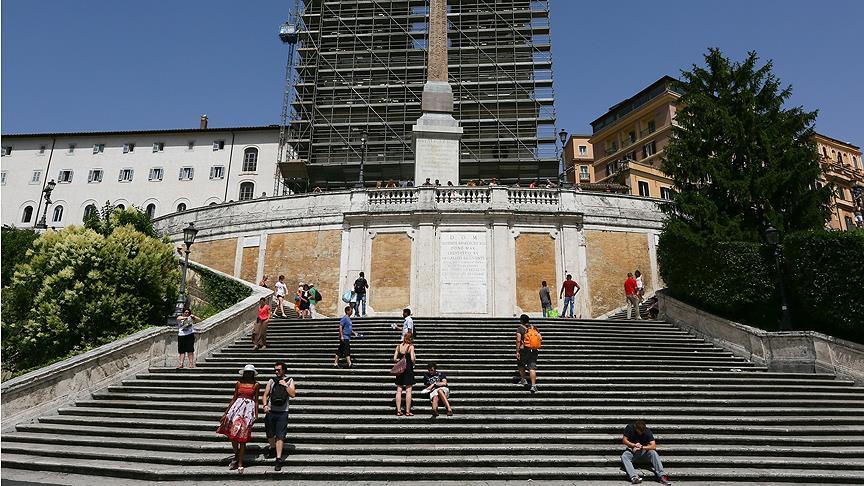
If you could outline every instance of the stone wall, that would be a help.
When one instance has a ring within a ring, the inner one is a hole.
[[[252,247],[246,247],[242,249],[240,278],[251,283],[258,283],[257,275],[259,250],[259,246],[254,246]],[[276,282],[271,276],[270,284],[271,286]]]
[[[557,307],[556,279],[556,262],[555,241],[548,232],[546,233],[522,233],[515,239],[516,291],[516,304],[524,312],[542,312],[539,297],[539,291],[542,281],[547,281],[552,299],[553,307]]]
[[[196,242],[191,249],[190,257],[201,264],[224,273],[234,275],[234,265],[237,246],[237,237],[207,241]]]
[[[623,285],[628,272],[633,272],[638,268],[642,273],[646,292],[652,292],[651,264],[648,246],[648,235],[641,233],[610,231],[586,231],[587,261],[587,272],[590,285],[590,293],[592,316],[598,316],[625,305],[626,301]]]
[[[378,312],[398,312],[410,305],[411,291],[410,285],[412,242],[411,238],[405,233],[380,233],[372,240],[369,300],[369,305]]]
[[[324,299],[317,307],[318,312],[325,315],[337,316],[341,305],[339,283],[341,248],[341,232],[337,230],[323,230],[321,231],[305,231],[269,234],[265,252],[264,273],[271,276],[271,280],[275,283],[279,275],[285,275],[285,281],[289,290],[289,302],[294,302],[291,292],[296,290],[299,283],[314,283]]]

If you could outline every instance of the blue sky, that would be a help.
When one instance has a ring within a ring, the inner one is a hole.
[[[154,0],[149,2],[41,0],[5,0],[2,5],[2,133],[196,127],[199,114],[208,113],[213,127],[278,123],[285,52],[275,33],[288,12],[290,1]],[[775,73],[794,88],[792,104],[820,110],[817,131],[863,146],[864,87],[864,0],[754,0],[619,2],[551,0],[558,125],[572,132],[589,132],[590,121],[666,73],[673,75],[700,61],[708,46],[720,47],[727,55],[740,60],[750,49],[775,62]]]

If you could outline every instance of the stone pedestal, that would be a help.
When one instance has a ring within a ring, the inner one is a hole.
[[[432,183],[437,179],[443,187],[449,181],[458,186],[459,180],[460,143],[463,130],[452,115],[453,99],[452,89],[447,82],[430,81],[424,86],[422,107],[424,112],[413,128],[415,153],[415,186],[421,186],[428,177]]]

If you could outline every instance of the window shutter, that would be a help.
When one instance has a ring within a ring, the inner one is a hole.
[[[128,153],[129,151],[129,145],[127,142],[123,147],[123,153]]]
[[[154,143],[153,145],[152,152],[154,152],[154,153],[158,151],[158,143]]]
[[[98,153],[98,145],[96,144],[94,144],[93,148],[93,152],[94,154]]]

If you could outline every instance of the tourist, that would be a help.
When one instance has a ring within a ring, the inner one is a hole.
[[[431,178],[427,177],[422,185],[422,186],[427,187],[431,187],[432,185]]]
[[[435,179],[434,184],[435,187],[440,187],[441,185],[441,184],[439,179]]]
[[[316,312],[316,308],[317,304],[321,301],[321,295],[314,284],[309,284],[310,304],[310,313],[313,317]]]
[[[632,320],[641,319],[638,299],[636,294],[637,288],[637,284],[636,280],[633,276],[633,274],[628,272],[624,285],[625,294],[627,302],[627,319],[631,319],[631,308],[633,312]]]
[[[285,317],[284,301],[287,294],[287,286],[284,282],[284,275],[280,275],[276,284],[275,285],[275,291],[277,304],[277,308],[279,312],[279,317]]]
[[[381,180],[377,180],[376,183],[376,189],[381,189],[383,184]]]
[[[244,470],[244,463],[245,445],[251,438],[252,427],[258,416],[258,405],[259,385],[256,380],[257,371],[253,365],[248,364],[239,372],[241,377],[235,385],[235,389],[231,401],[221,419],[217,433],[227,436],[231,441],[234,452],[234,457],[228,469],[237,471],[242,474]]]
[[[269,277],[270,276],[265,274],[262,278],[260,282],[259,281],[259,286],[270,289],[269,288],[269,281],[268,283]]]
[[[304,284],[301,291],[299,295],[299,304],[300,316],[302,319],[306,319],[311,318],[310,308],[311,302],[310,297],[309,286],[308,284]]]
[[[637,474],[634,465],[634,461],[649,461],[659,482],[665,485],[671,485],[668,475],[664,471],[659,455],[656,451],[656,444],[654,436],[643,420],[637,420],[636,422],[628,425],[624,429],[622,441],[627,448],[622,455],[622,462],[625,469],[632,484],[638,484],[642,482],[642,478]]]
[[[448,180],[447,182],[447,186],[450,187],[454,187],[454,186],[453,182]]]
[[[256,351],[260,349],[265,349],[267,345],[266,340],[266,334],[269,323],[270,315],[270,307],[267,303],[265,298],[263,296],[259,301],[258,315],[256,321],[253,331],[252,339],[253,343],[253,351]]]
[[[421,393],[429,394],[432,410],[432,419],[438,416],[438,409],[439,401],[442,401],[447,410],[447,416],[453,416],[452,409],[448,399],[450,391],[446,374],[437,370],[437,364],[431,362],[427,367],[427,372],[424,376],[424,382],[427,386]]]
[[[288,428],[288,416],[289,400],[296,396],[295,384],[292,378],[286,376],[286,364],[280,361],[275,363],[274,368],[275,376],[268,381],[264,391],[263,399],[265,415],[265,431],[269,446],[267,454],[267,458],[275,458],[275,471],[281,471],[283,464],[283,450]]]
[[[178,343],[177,347],[179,356],[179,360],[177,369],[182,369],[184,366],[184,356],[188,362],[189,368],[195,368],[194,351],[195,336],[194,323],[200,321],[200,318],[192,314],[190,309],[186,308],[181,315],[177,317],[178,335]]]
[[[531,189],[536,189],[538,185],[537,181],[535,180],[530,183],[528,187]]]
[[[344,308],[345,316],[344,314],[340,320],[339,327],[339,346],[335,356],[334,367],[340,367],[340,359],[344,358],[349,369],[352,365],[350,346],[350,340],[352,336],[352,326],[351,316],[353,312],[353,308],[349,305]]]
[[[498,186],[498,182],[497,178],[492,178],[489,184],[489,186]]]
[[[387,188],[396,188],[397,186],[396,182],[392,179],[390,179],[387,183]]]
[[[542,314],[544,318],[548,317],[549,310],[552,308],[551,297],[550,291],[545,280],[541,284],[541,288],[539,292]]]
[[[480,179],[478,185],[478,186],[483,187],[488,185],[484,179]]]
[[[563,298],[563,305],[560,317],[564,319],[569,307],[569,317],[574,318],[575,296],[581,289],[577,282],[573,280],[571,274],[567,274],[564,282],[559,293],[559,298]]]
[[[636,292],[637,297],[640,303],[644,301],[644,285],[641,272],[637,269],[634,273],[637,285]]]
[[[319,186],[315,186],[312,192],[315,193],[319,193],[323,192],[321,187]]]
[[[537,362],[542,339],[539,332],[526,314],[520,315],[520,324],[517,330],[516,355],[518,370],[520,378],[519,384],[523,386],[527,385],[525,374],[527,368],[531,384],[530,393],[537,393],[536,378],[536,374]]]
[[[415,350],[413,343],[413,333],[409,331],[405,335],[401,343],[396,346],[393,357],[393,361],[397,363],[404,358],[405,366],[404,371],[396,375],[396,387],[397,387],[395,399],[396,403],[396,416],[402,416],[402,396],[403,388],[405,391],[405,416],[414,416],[411,410],[412,396],[412,388],[415,382],[414,371],[414,365],[416,361]]]
[[[476,187],[477,185],[474,179],[468,180],[467,187]]]
[[[294,301],[295,311],[299,318],[303,318],[302,317],[300,306],[300,297],[304,289],[304,284],[301,282],[299,285],[294,297]]]
[[[358,277],[354,283],[354,292],[356,296],[355,303],[355,313],[359,319],[361,317],[366,317],[367,291],[369,287],[368,281],[365,279],[364,272],[360,272]]]
[[[412,332],[412,337],[416,336],[414,326],[414,322],[411,313],[410,309],[406,308],[403,311],[403,323],[399,325],[395,324],[393,326],[394,329],[401,329],[401,339],[404,340],[405,336],[408,332]]]

